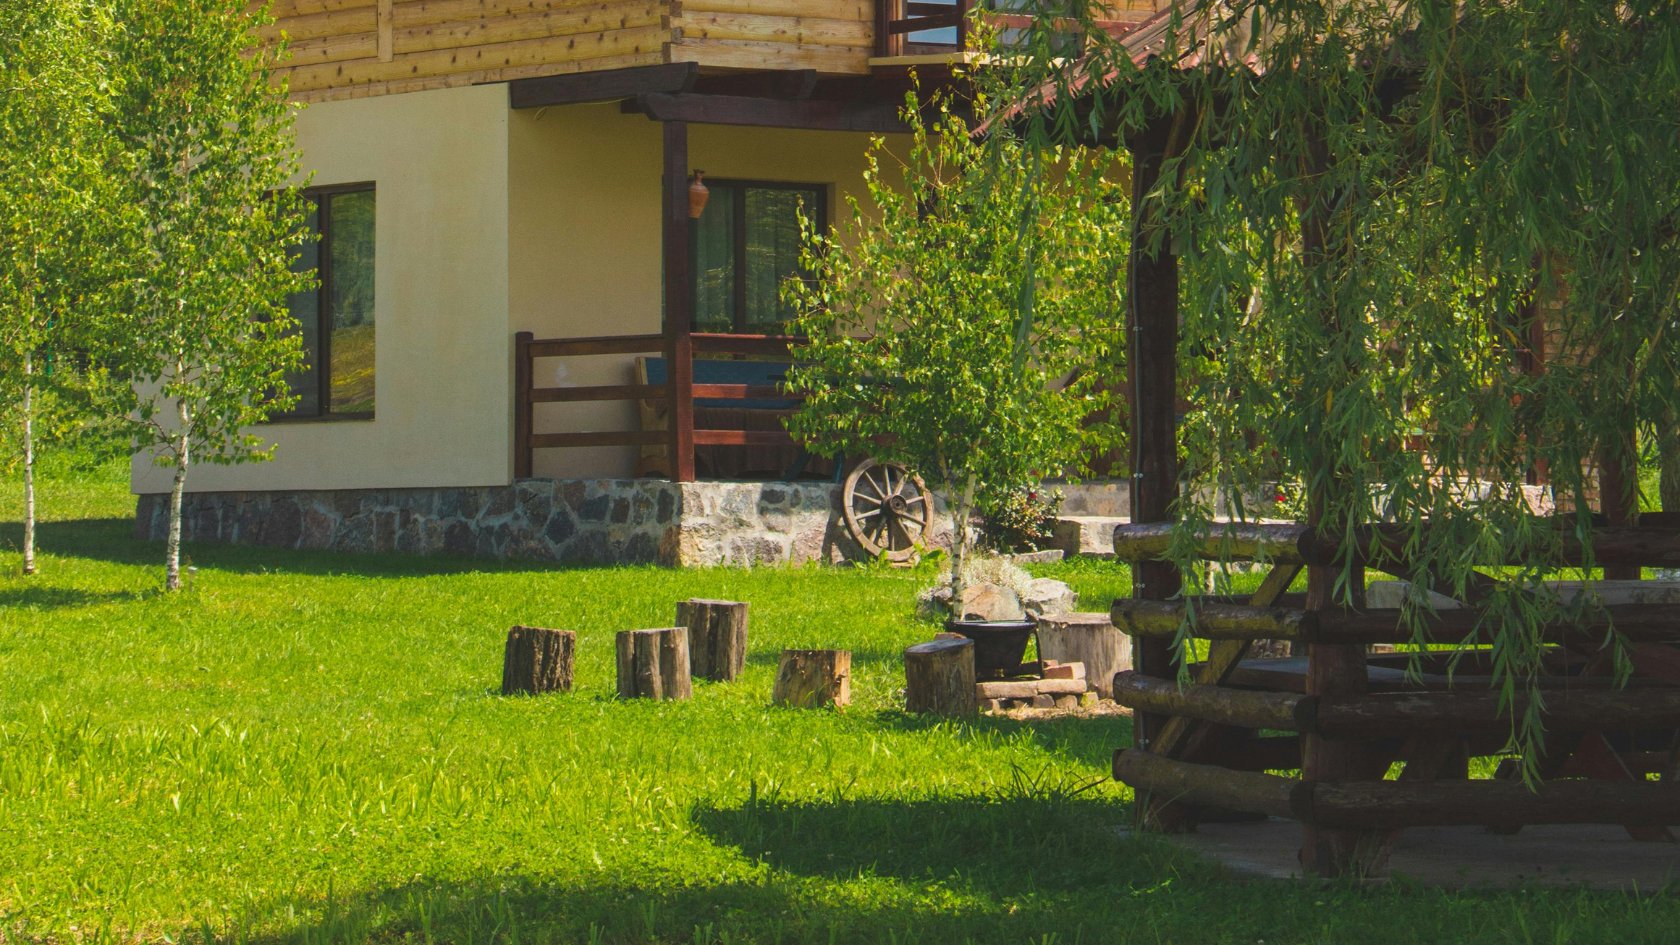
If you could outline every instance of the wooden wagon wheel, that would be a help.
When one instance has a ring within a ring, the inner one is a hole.
[[[931,529],[933,499],[920,477],[896,463],[880,463],[868,458],[855,468],[846,479],[843,496],[844,517],[849,533],[870,556],[884,555],[892,562],[906,562],[915,555],[919,544]]]

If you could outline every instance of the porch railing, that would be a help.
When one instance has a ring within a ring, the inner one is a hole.
[[[694,425],[694,400],[800,400],[803,396],[787,392],[777,385],[693,383],[693,353],[790,357],[792,347],[806,340],[797,336],[698,333],[682,336],[690,343],[681,345],[669,335],[635,335],[536,340],[531,332],[516,333],[514,461],[515,478],[531,477],[535,449],[666,445],[670,452],[674,480],[692,481],[694,446],[784,445],[795,441],[784,431],[696,429]],[[625,384],[564,387],[536,387],[534,366],[537,359],[621,354],[661,354],[668,359],[665,384]],[[639,430],[535,433],[535,404],[655,400],[670,403],[666,430]]]

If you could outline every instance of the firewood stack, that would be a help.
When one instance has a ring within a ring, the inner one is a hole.
[[[976,687],[978,705],[982,712],[1006,711],[1020,708],[1065,709],[1094,705],[1098,700],[1098,693],[1087,677],[1085,665],[1079,662],[1061,663],[1054,660],[1045,660],[1037,665],[1038,675],[1002,680],[977,682]],[[1034,668],[1029,662],[1024,668]]]

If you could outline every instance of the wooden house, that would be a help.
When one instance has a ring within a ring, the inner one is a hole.
[[[320,289],[295,299],[310,366],[295,382],[300,409],[258,431],[278,447],[272,462],[193,469],[188,536],[305,547],[442,549],[497,555],[522,553],[517,535],[480,542],[477,518],[463,526],[426,510],[471,493],[493,508],[516,481],[779,480],[792,444],[753,407],[778,406],[774,383],[719,366],[721,359],[785,355],[788,343],[776,283],[797,269],[798,214],[831,220],[861,183],[871,137],[903,135],[899,114],[914,69],[924,90],[955,84],[968,61],[968,0],[272,0],[262,43],[287,43],[291,56],[275,76],[301,106],[296,135],[320,241],[298,263],[319,273]],[[531,555],[688,561],[662,531],[629,552],[564,552],[574,541],[528,541]],[[140,535],[153,535],[168,475],[142,455],[133,466]],[[1154,14],[1155,0],[1115,0],[1113,29],[1124,30]],[[689,183],[703,170],[709,199],[691,220]],[[570,525],[536,524],[544,534],[588,530],[579,518]],[[784,544],[770,558],[808,557]],[[379,507],[378,523],[355,510]]]

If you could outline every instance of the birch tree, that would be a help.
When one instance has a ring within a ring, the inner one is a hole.
[[[24,496],[22,573],[35,573],[36,515],[35,462],[44,441],[51,442],[89,418],[92,373],[77,362],[78,334],[85,334],[98,317],[103,267],[93,250],[112,214],[101,166],[106,140],[95,114],[108,92],[98,45],[109,25],[97,6],[82,0],[38,0],[0,5],[0,343],[0,407],[9,462],[21,464]]]
[[[113,0],[114,15],[124,27],[112,49],[120,93],[110,114],[125,150],[124,182],[134,211],[124,309],[111,353],[132,382],[129,427],[137,445],[159,465],[173,469],[166,557],[166,589],[180,588],[181,502],[193,463],[229,464],[271,458],[273,447],[248,428],[293,405],[285,376],[302,365],[303,351],[285,300],[310,280],[289,270],[290,254],[302,236],[301,198],[290,185],[297,168],[292,132],[293,108],[270,79],[273,53],[261,52],[253,31],[261,19],[246,14],[244,0]]]
[[[875,456],[914,468],[944,500],[952,515],[952,600],[960,615],[970,543],[968,524],[978,490],[987,485],[1015,485],[1078,467],[1097,445],[1082,422],[1107,403],[1093,370],[1069,385],[1061,381],[1083,368],[1115,363],[1116,274],[1125,257],[1124,196],[1102,177],[1110,161],[1104,154],[1073,149],[1040,153],[1023,148],[1004,128],[980,140],[954,115],[926,128],[913,107],[904,110],[915,131],[900,184],[882,172],[898,159],[877,140],[864,177],[872,207],[867,215],[853,199],[850,223],[839,236],[810,232],[804,263],[812,279],[788,283],[799,313],[793,329],[810,339],[793,354],[804,364],[789,374],[789,388],[807,395],[789,429],[820,451]]]

